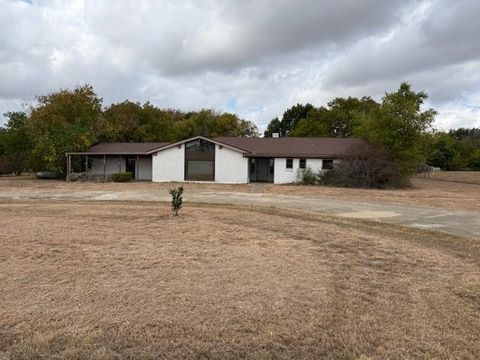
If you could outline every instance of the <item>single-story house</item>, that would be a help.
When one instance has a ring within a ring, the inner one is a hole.
[[[100,143],[83,152],[67,153],[67,172],[72,174],[72,156],[81,156],[84,168],[88,173],[108,175],[119,172],[131,172],[136,180],[145,180],[157,182],[207,181],[219,183],[242,184],[252,182],[269,182],[277,184],[291,183],[296,181],[298,169],[309,167],[315,172],[332,168],[334,163],[339,161],[349,153],[353,146],[362,144],[363,140],[348,138],[311,138],[289,137],[252,138],[240,137],[227,137],[207,138],[200,135],[186,140],[168,143]]]

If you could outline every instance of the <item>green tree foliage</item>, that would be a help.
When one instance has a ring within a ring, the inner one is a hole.
[[[364,138],[375,144],[383,146],[390,154],[392,161],[396,163],[403,175],[407,175],[413,173],[415,166],[425,162],[426,154],[423,149],[424,137],[428,130],[430,130],[436,114],[436,110],[430,109],[422,111],[422,106],[427,98],[426,92],[414,92],[409,84],[403,82],[397,91],[392,93],[387,93],[384,97],[379,107],[361,115],[359,124],[355,130],[353,135]]]
[[[27,126],[32,143],[32,150],[31,154],[32,166],[34,170],[45,170],[61,174],[64,170],[66,152],[81,151],[86,149],[96,141],[101,127],[102,101],[95,93],[92,87],[87,85],[77,87],[73,90],[63,90],[43,96],[37,97],[38,105],[32,109]]]
[[[461,129],[451,130],[448,132],[439,132],[434,134],[430,140],[430,149],[427,161],[429,165],[441,168],[443,170],[480,170],[479,158],[480,156],[480,129],[473,128],[471,129],[459,128]]]
[[[286,136],[296,127],[298,123],[301,119],[305,119],[310,111],[314,109],[314,105],[308,103],[306,105],[298,104],[285,111],[281,121],[276,118],[271,121],[264,133],[264,137],[271,137],[273,133],[277,133],[281,136]]]
[[[268,126],[265,136],[270,136],[274,132],[278,132],[282,136],[289,136],[360,137],[380,146],[390,155],[391,159],[405,176],[413,172],[417,164],[424,163],[428,153],[427,141],[436,113],[433,109],[422,110],[427,96],[426,92],[414,92],[408,83],[402,83],[397,91],[385,95],[380,104],[369,97],[356,98],[352,97],[344,98],[336,98],[325,106],[319,107],[314,107],[310,104],[302,105],[298,104],[285,112],[282,121],[275,117]],[[448,156],[448,154],[435,154],[436,161],[441,162],[440,156]],[[465,136],[464,132],[460,131],[456,136]]]
[[[9,119],[5,128],[0,128],[0,172],[20,172],[30,168],[36,171],[47,171],[63,174],[65,170],[65,153],[85,150],[96,142],[165,142],[179,140],[198,135],[214,137],[219,136],[258,136],[258,130],[254,123],[241,119],[237,115],[217,112],[207,109],[196,112],[185,113],[178,110],[161,109],[149,103],[142,104],[129,101],[113,104],[102,110],[102,99],[97,96],[91,86],[83,85],[71,90],[62,90],[43,96],[37,97],[38,104],[30,110],[30,114],[13,112],[6,115]]]
[[[10,112],[4,115],[8,118],[5,128],[1,130],[0,139],[0,154],[1,158],[0,173],[14,173],[19,174],[29,169],[30,163],[31,140],[26,128],[28,117],[26,113],[22,112]]]
[[[183,199],[182,195],[184,191],[183,185],[179,187],[174,189],[169,190],[169,194],[172,196],[171,205],[172,212],[174,216],[178,216],[178,213],[181,208],[183,204]]]
[[[379,105],[369,97],[363,97],[360,99],[352,97],[346,98],[336,98],[327,104],[327,107],[321,107],[312,109],[307,113],[306,117],[300,120],[297,125],[289,134],[289,136],[313,136],[336,137],[351,137],[354,133],[355,129],[358,125],[359,115],[368,114],[372,111],[378,109]]]
[[[251,122],[241,119],[237,115],[226,113],[217,113],[210,109],[206,109],[196,112],[183,113],[179,111],[167,109],[160,109],[148,103],[143,105],[126,101],[121,103],[109,106],[104,112],[104,127],[101,137],[101,141],[114,142],[147,142],[174,141],[200,135],[209,137],[224,136],[258,136],[258,131],[255,125]]]

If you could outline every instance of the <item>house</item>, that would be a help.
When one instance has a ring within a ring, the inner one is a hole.
[[[220,183],[240,184],[252,182],[271,182],[276,184],[295,183],[298,169],[309,167],[315,172],[332,168],[334,163],[340,160],[348,154],[352,147],[363,143],[361,139],[341,138],[315,138],[281,137],[262,138],[228,137],[207,138],[202,136],[197,136],[186,140],[168,143],[103,143],[93,146],[86,152],[67,153],[67,173],[72,174],[72,157],[81,156],[83,167],[90,173],[106,176],[119,172],[131,172],[136,180],[148,180],[156,182],[187,181],[204,181]]]

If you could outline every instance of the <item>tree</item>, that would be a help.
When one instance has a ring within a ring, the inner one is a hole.
[[[480,170],[480,148],[473,150],[468,159],[468,167],[473,170]]]
[[[29,161],[31,149],[31,140],[27,132],[27,123],[28,117],[25,112],[9,112],[4,115],[8,118],[8,120],[2,132],[1,148],[2,156],[2,164],[3,172],[13,172],[19,175],[24,171],[28,170],[30,166]]]
[[[423,138],[431,127],[437,112],[432,109],[428,109],[423,112],[421,108],[428,96],[425,92],[415,92],[411,90],[411,86],[407,83],[402,83],[397,91],[392,93],[387,93],[382,100],[381,106],[367,113],[362,114],[360,118],[360,124],[355,131],[355,135],[366,139],[375,144],[381,145],[389,152],[392,159],[398,166],[403,175],[407,175],[413,173],[415,166],[420,163],[424,163],[426,155],[422,150]]]
[[[229,136],[258,136],[258,129],[254,123],[241,119],[237,115],[226,113],[217,113],[210,109],[204,109],[197,112],[190,112],[185,114],[184,118],[175,122],[174,126],[176,130],[176,135],[177,139],[183,139],[199,135],[208,137]]]
[[[454,166],[453,167],[454,161],[457,155],[457,151],[455,147],[455,139],[448,134],[443,132],[440,132],[433,135],[432,143],[430,147],[429,153],[427,157],[427,164],[432,166],[441,168],[443,170],[453,170]]]
[[[267,137],[272,137],[274,133],[276,133],[280,135],[282,132],[282,124],[280,120],[276,117],[268,124],[267,128],[264,133],[264,136]]]
[[[326,107],[322,107],[318,108],[314,108],[307,114],[306,118],[302,119],[298,122],[296,126],[289,134],[289,136],[300,137],[326,137],[330,136],[330,122],[329,118],[330,112]]]
[[[359,115],[364,114],[368,114],[379,107],[379,104],[369,97],[363,97],[360,99],[352,97],[344,98],[336,98],[328,104],[329,111],[327,119],[328,136],[333,137],[349,137],[353,136],[355,129],[359,124],[358,123]]]
[[[140,141],[139,129],[143,122],[143,110],[140,104],[129,101],[125,101],[117,104],[113,104],[106,108],[103,113],[103,117],[101,135],[101,141],[112,142],[131,142]]]
[[[277,133],[281,136],[287,136],[296,126],[301,119],[305,119],[310,111],[314,109],[313,105],[309,103],[305,104],[298,104],[293,106],[285,111],[281,121],[278,120],[278,118],[273,119],[268,126],[266,131],[264,133],[264,137],[271,137],[273,133]]]
[[[313,136],[338,137],[352,137],[358,124],[359,115],[368,113],[374,109],[378,108],[380,105],[369,97],[363,97],[360,99],[352,97],[347,98],[336,98],[327,104],[327,107],[312,108],[308,110],[305,117],[300,119],[295,125],[293,129],[288,134],[288,136],[310,137]]]
[[[101,119],[101,110],[102,99],[98,98],[91,85],[77,86],[74,90],[62,90],[43,96],[37,97],[38,105],[32,109],[30,117],[27,123],[28,134],[32,140],[32,147],[31,158],[33,170],[44,170],[63,174],[65,169],[65,152],[83,151],[95,143],[102,128]]]

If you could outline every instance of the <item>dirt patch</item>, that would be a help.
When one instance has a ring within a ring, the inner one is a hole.
[[[19,359],[52,358],[296,358],[358,359],[362,356],[373,358],[454,358],[475,359],[480,356],[480,284],[480,242],[431,232],[290,211],[220,207],[187,206],[177,219],[170,216],[168,205],[152,203],[72,203],[29,201],[0,204],[0,222],[3,234],[0,239],[0,348],[6,356]]]

